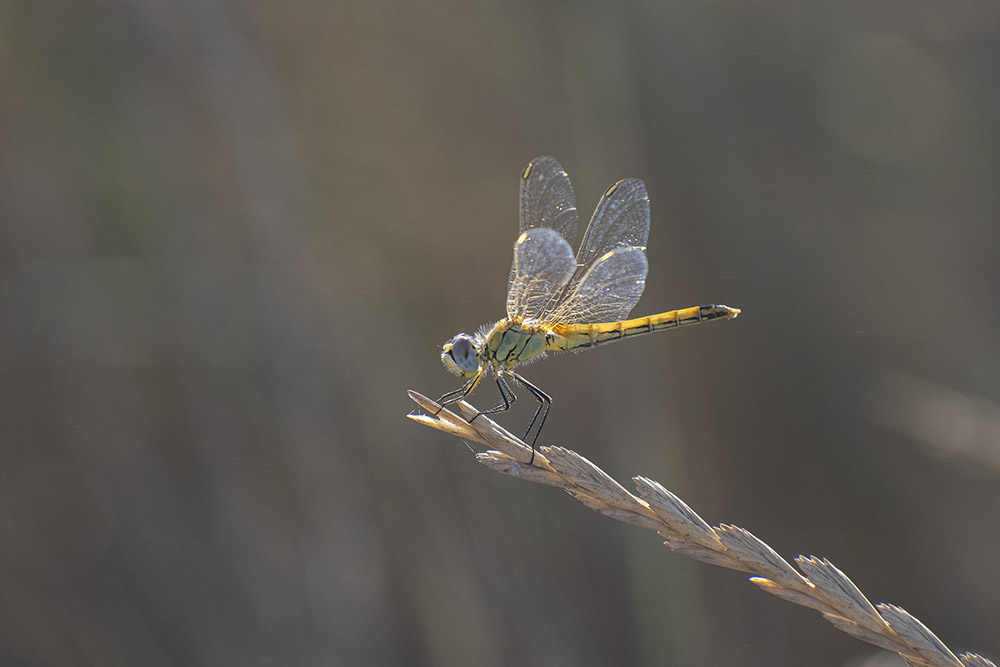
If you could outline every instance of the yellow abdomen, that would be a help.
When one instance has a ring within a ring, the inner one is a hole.
[[[723,305],[704,305],[616,322],[590,324],[556,325],[550,327],[554,335],[544,347],[548,350],[570,350],[595,346],[661,330],[700,323],[717,319],[732,319],[738,316],[741,310]]]

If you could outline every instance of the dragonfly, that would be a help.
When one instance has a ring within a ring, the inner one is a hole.
[[[476,334],[459,333],[442,346],[441,359],[447,371],[466,380],[461,387],[438,398],[439,409],[469,396],[485,376],[494,375],[502,401],[471,418],[508,411],[517,398],[510,385],[522,387],[539,403],[523,439],[526,443],[533,430],[531,464],[537,441],[553,398],[514,370],[516,366],[544,357],[546,353],[585,349],[659,331],[720,319],[735,319],[742,311],[725,305],[701,305],[627,320],[644,290],[648,267],[646,250],[650,221],[649,202],[645,184],[637,178],[621,179],[604,192],[575,254],[571,248],[577,237],[578,219],[574,193],[568,176],[556,159],[547,155],[529,162],[521,172],[519,226],[508,284],[505,319],[481,328]]]

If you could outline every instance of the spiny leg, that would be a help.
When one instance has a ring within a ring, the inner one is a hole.
[[[445,405],[461,400],[468,396],[474,389],[482,377],[482,373],[480,372],[475,375],[460,388],[447,393],[442,396],[436,401],[440,407],[433,415],[438,415]]]
[[[501,412],[507,411],[517,398],[503,376],[498,374],[496,378],[497,385],[501,396],[502,402],[491,408],[478,414],[495,414]]]
[[[516,373],[510,372],[511,377],[529,391],[540,404],[537,408],[524,437],[525,442],[528,442],[528,438],[537,420],[538,426],[533,439],[529,442],[532,449],[531,458],[528,463],[530,465],[533,461],[536,443],[547,416],[548,411],[552,401],[551,397],[539,388]]]
[[[502,401],[495,406],[485,411],[480,411],[471,419],[466,420],[471,424],[478,416],[483,415],[494,414],[509,410],[510,406],[515,402],[517,398],[513,391],[501,375],[497,375],[496,380]]]

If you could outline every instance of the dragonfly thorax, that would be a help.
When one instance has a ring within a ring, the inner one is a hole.
[[[525,321],[517,322],[507,319],[499,321],[485,337],[485,347],[481,352],[489,361],[494,369],[509,369],[516,365],[542,356],[545,352],[552,335],[546,328],[533,321]]]

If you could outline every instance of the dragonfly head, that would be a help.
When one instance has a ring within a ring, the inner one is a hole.
[[[449,372],[460,377],[469,377],[476,374],[480,367],[480,352],[473,337],[461,332],[443,346],[441,357],[444,365]]]

